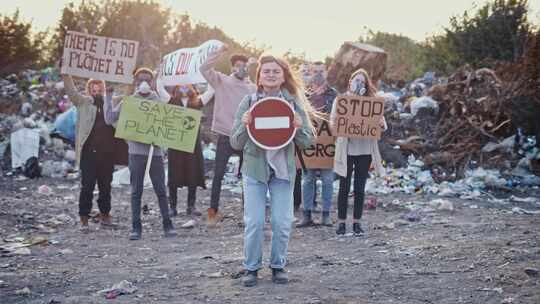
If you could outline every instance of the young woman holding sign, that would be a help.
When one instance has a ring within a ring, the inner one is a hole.
[[[186,214],[189,215],[201,216],[201,212],[197,210],[195,205],[196,199],[196,191],[197,187],[205,188],[204,163],[199,134],[196,140],[195,149],[193,153],[186,152],[168,149],[168,177],[169,199],[171,210],[171,216],[177,216],[177,191],[179,187],[188,187],[188,194]],[[175,87],[169,102],[171,104],[198,110],[204,106],[212,97],[213,91],[210,87],[204,94],[199,96],[195,88],[191,85],[181,85]]]
[[[354,195],[353,228],[354,234],[358,236],[364,233],[360,223],[360,220],[362,216],[366,182],[369,175],[368,171],[372,162],[377,173],[384,174],[384,168],[383,168],[377,140],[373,139],[356,139],[341,137],[336,138],[336,145],[334,161],[334,171],[340,176],[340,187],[338,197],[338,227],[336,231],[337,235],[343,235],[346,231],[346,227],[345,223],[347,215],[348,195],[350,191],[351,178],[354,171]],[[359,69],[351,75],[348,90],[346,94],[352,94],[361,96],[372,97],[376,95],[376,88],[374,87],[368,74],[365,70]],[[334,122],[336,114],[336,103],[333,104],[330,121]],[[386,130],[386,122],[383,117],[380,123],[383,130]]]
[[[288,284],[288,276],[284,269],[285,265],[289,239],[293,221],[293,190],[296,171],[295,156],[295,144],[301,148],[307,148],[315,138],[313,125],[308,117],[316,113],[310,104],[305,98],[300,84],[293,75],[287,62],[272,56],[261,56],[256,76],[257,84],[257,93],[246,96],[240,104],[236,114],[231,137],[231,144],[234,149],[243,150],[244,163],[242,168],[244,193],[245,197],[244,214],[245,231],[244,236],[244,265],[248,273],[243,281],[245,286],[254,286],[257,282],[257,272],[262,266],[262,251],[264,236],[263,229],[265,221],[265,208],[267,192],[270,192],[271,210],[272,244],[270,262],[273,283]],[[293,106],[295,113],[293,125],[297,129],[293,140],[283,148],[276,150],[265,150],[256,145],[249,137],[247,128],[253,119],[249,110],[251,105],[266,97],[276,97],[284,99]]]

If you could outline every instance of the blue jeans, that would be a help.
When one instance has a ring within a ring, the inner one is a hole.
[[[131,188],[132,229],[135,231],[142,232],[141,215],[141,209],[142,197],[144,186],[145,169],[148,156],[144,155],[135,155],[129,154],[129,164]],[[165,176],[162,156],[153,156],[151,162],[149,173],[153,187],[158,199],[158,203],[161,214],[164,227],[171,226],[171,221],[169,215],[169,210],[167,202],[167,196],[165,182]]]
[[[334,174],[333,169],[307,169],[303,177],[303,197],[304,211],[312,211],[316,193],[316,187],[317,171],[320,171],[320,176],[322,183],[322,204],[323,212],[326,212],[330,211],[332,200],[333,190]]]
[[[244,221],[245,225],[244,240],[244,267],[251,272],[262,268],[262,254],[264,238],[265,210],[267,192],[270,192],[272,237],[270,264],[270,268],[284,268],[286,263],[286,257],[288,249],[288,244],[294,218],[293,213],[293,197],[294,181],[289,181],[280,179],[273,177],[266,183],[261,182],[244,175],[243,181],[245,201],[244,210]]]

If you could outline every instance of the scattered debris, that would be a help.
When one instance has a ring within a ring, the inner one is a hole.
[[[138,289],[134,284],[126,280],[124,280],[114,285],[110,288],[99,291],[98,294],[103,295],[104,295],[106,299],[114,299],[121,295],[126,295],[135,293]]]
[[[181,225],[181,228],[187,229],[191,229],[195,227],[196,223],[196,221],[192,219]]]

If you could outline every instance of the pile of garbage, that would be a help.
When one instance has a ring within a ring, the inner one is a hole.
[[[0,79],[0,172],[9,176],[15,174],[22,173],[31,178],[40,176],[57,177],[73,177],[75,157],[74,146],[76,109],[72,105],[65,94],[63,82],[61,82],[57,70],[52,68],[47,68],[40,71],[26,70],[17,75],[13,74]]]
[[[388,160],[395,167],[403,167],[408,165],[403,159],[411,155],[422,160],[424,169],[428,169],[436,182],[453,181],[466,178],[469,171],[474,167],[496,169],[508,179],[514,176],[531,179],[531,176],[540,172],[537,168],[540,161],[540,144],[538,140],[540,127],[523,129],[518,123],[531,122],[535,117],[518,117],[509,105],[513,100],[508,92],[515,82],[501,80],[494,70],[485,68],[474,70],[466,66],[459,69],[447,79],[437,79],[430,73],[399,90],[382,91],[378,94],[386,99],[386,114],[389,130],[384,134],[381,145],[388,148],[382,150],[383,158]],[[397,150],[402,154],[401,161],[395,158],[395,152],[389,149]],[[540,122],[540,110],[535,118]]]
[[[401,168],[388,168],[386,176],[374,176],[367,181],[366,188],[366,192],[374,194],[404,193],[411,194],[432,194],[440,196],[458,197],[462,199],[472,199],[480,197],[491,191],[503,190],[508,191],[520,187],[534,187],[538,188],[540,185],[540,176],[529,174],[519,175],[505,174],[496,169],[485,169],[481,167],[471,168],[467,169],[463,178],[455,180],[455,177],[445,179],[433,174],[431,170],[425,169],[425,163],[411,154],[408,159],[408,166]],[[444,175],[446,173],[442,172],[440,174]]]

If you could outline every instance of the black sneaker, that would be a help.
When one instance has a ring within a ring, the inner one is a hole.
[[[136,230],[132,230],[129,236],[129,240],[140,240],[141,238],[141,231]]]
[[[243,276],[242,282],[245,287],[252,287],[257,285],[257,271],[250,271],[248,270],[244,277]]]
[[[336,232],[337,235],[344,235],[346,232],[346,227],[345,223],[339,223]]]
[[[287,272],[282,268],[272,268],[272,282],[276,283],[277,284],[288,284],[288,280],[289,281]]]
[[[365,232],[364,231],[361,227],[360,223],[353,223],[353,231],[355,236],[360,236],[364,235]]]
[[[169,220],[164,223],[163,228],[164,235],[162,235],[166,238],[176,237],[177,235],[177,234],[174,229],[171,221]]]
[[[203,214],[195,207],[187,207],[186,210],[186,215],[191,216],[191,215],[196,216],[200,216]]]

